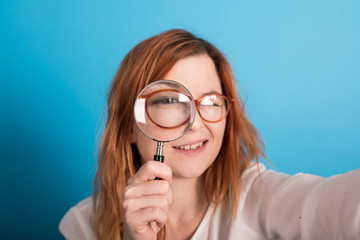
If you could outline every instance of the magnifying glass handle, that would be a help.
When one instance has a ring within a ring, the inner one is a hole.
[[[162,142],[157,142],[156,154],[155,154],[153,159],[154,161],[158,161],[163,163],[164,161],[163,150],[164,143]],[[161,178],[156,177],[155,180],[161,180]]]
[[[163,163],[164,161],[164,156],[158,155],[154,155],[154,159],[152,160],[157,161],[158,161]]]

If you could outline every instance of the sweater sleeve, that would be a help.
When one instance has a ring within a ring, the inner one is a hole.
[[[302,217],[301,234],[304,239],[360,239],[360,169],[322,180],[313,187],[307,196],[302,211]]]
[[[68,240],[78,240],[83,239],[90,240],[94,240],[96,239],[93,231],[91,227],[91,221],[90,223],[92,208],[92,198],[88,197],[80,202],[69,210],[62,219],[59,225],[59,230],[64,237]]]
[[[249,190],[243,210],[249,225],[256,231],[262,232],[263,236],[268,239],[360,239],[360,169],[328,178],[307,174],[299,174],[292,176],[272,171],[265,171],[254,181]]]

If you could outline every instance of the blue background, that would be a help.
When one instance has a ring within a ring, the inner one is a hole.
[[[300,171],[328,176],[359,168],[360,98],[360,1],[255,1],[190,1],[96,1],[92,0],[82,1],[9,0],[0,2],[0,178],[1,182],[0,201],[0,231],[2,239],[62,239],[57,229],[60,219],[71,206],[91,194],[91,184],[96,168],[97,136],[103,122],[106,94],[110,83],[124,55],[139,41],[170,28],[185,28],[215,44],[224,52],[231,62],[238,84],[240,93],[246,102],[250,118],[263,135],[267,145],[266,152],[269,159],[278,170],[292,174]]]

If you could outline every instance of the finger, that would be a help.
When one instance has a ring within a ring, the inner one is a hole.
[[[134,213],[142,209],[151,208],[159,208],[163,210],[166,214],[168,212],[169,204],[168,198],[166,196],[162,195],[150,195],[152,196],[147,196],[139,198],[134,199],[124,200],[123,207],[126,213],[130,213],[128,214]]]
[[[151,181],[145,182],[141,184],[127,186],[124,190],[124,199],[130,199],[153,195],[164,195],[168,197],[168,200],[171,205],[172,201],[172,193],[169,182],[168,182],[164,180],[160,180],[156,181]]]
[[[125,214],[126,221],[129,226],[134,226],[132,227],[141,226],[145,226],[150,223],[152,222],[156,222],[156,225],[160,228],[162,228],[166,223],[168,218],[167,213],[162,210],[161,208],[144,208],[146,209],[141,209],[138,211],[130,215]]]
[[[153,180],[157,177],[161,178],[161,179],[169,182],[170,184],[172,181],[172,171],[170,167],[163,163],[162,163],[155,161],[148,161],[142,166],[141,167],[137,173],[129,179],[128,185],[140,183]]]

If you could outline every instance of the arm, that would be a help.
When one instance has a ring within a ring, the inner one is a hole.
[[[301,231],[303,239],[360,239],[360,169],[322,180],[312,188],[305,201],[302,212],[302,220]]]
[[[245,202],[244,209],[244,214],[250,226],[257,231],[261,231],[265,237],[271,239],[360,239],[360,170],[354,171],[324,179],[317,176],[306,174],[299,174],[292,176],[272,171],[263,172],[252,184]]]

